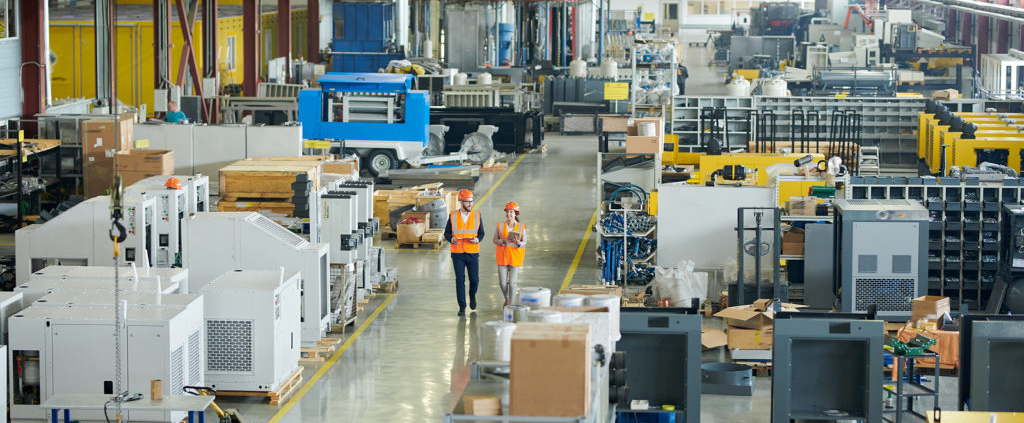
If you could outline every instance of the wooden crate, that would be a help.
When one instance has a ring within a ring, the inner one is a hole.
[[[313,159],[293,158],[284,158],[280,159],[247,159],[239,161],[220,169],[220,192],[223,197],[228,198],[291,198],[294,194],[292,186],[298,174],[306,174],[313,183],[312,190],[320,189],[321,162]]]
[[[217,210],[221,212],[258,212],[264,210],[268,210],[274,213],[288,214],[290,217],[294,212],[295,205],[289,201],[226,201],[222,200],[217,203]]]

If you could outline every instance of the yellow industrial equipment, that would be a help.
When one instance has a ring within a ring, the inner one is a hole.
[[[987,161],[1020,169],[1020,149],[1024,147],[1024,135],[1016,125],[1018,121],[1024,123],[1024,114],[968,113],[947,113],[932,114],[922,113],[919,117],[919,154],[932,174],[943,173],[952,166],[976,166],[981,162]]]
[[[662,165],[698,165],[701,154],[702,153],[680,152],[678,146],[678,134],[665,134],[664,141],[665,147],[662,156]]]
[[[49,27],[51,40],[60,40],[49,45],[58,61],[51,67],[52,75],[51,87],[54,98],[80,97],[85,98],[95,97],[95,56],[94,25],[91,12],[87,15],[72,16],[64,20],[51,20]],[[118,17],[116,28],[117,62],[117,92],[119,100],[135,107],[147,103],[147,110],[153,112],[154,73],[152,52],[153,38],[153,21],[134,21],[126,14],[124,20]],[[242,16],[218,18],[217,22],[219,69],[221,86],[241,83],[244,75],[242,32]],[[308,42],[305,36],[309,22],[304,8],[291,11],[292,29],[292,52],[305,52]],[[175,21],[171,28],[171,62],[172,75],[177,72],[184,43],[180,25]],[[196,49],[195,56],[198,64],[202,69],[202,32],[204,22],[196,21],[193,26],[193,42]],[[277,46],[277,32],[265,30],[260,33],[260,46]],[[262,13],[262,28],[276,28],[277,13]],[[265,57],[261,54],[261,69],[265,74],[267,61],[276,55]]]
[[[781,207],[787,203],[791,197],[798,196],[809,196],[813,186],[825,186],[827,181],[822,177],[814,177],[797,180],[783,179],[776,180],[775,184],[778,191],[778,206]]]
[[[769,153],[724,153],[720,155],[699,155],[699,168],[691,182],[705,183],[712,181],[712,174],[729,166],[742,166],[752,170],[756,169],[749,178],[743,178],[743,181],[724,181],[728,183],[741,183],[751,185],[766,186],[768,182],[767,168],[773,165],[786,163],[791,164],[798,159],[807,155],[802,153],[775,154]],[[825,160],[824,155],[817,153],[811,155],[814,162]]]

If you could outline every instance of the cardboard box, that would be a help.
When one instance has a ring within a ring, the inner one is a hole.
[[[663,118],[658,117],[652,118],[636,118],[628,120],[627,136],[638,136],[638,131],[637,127],[639,123],[644,123],[648,122],[655,123],[656,131],[658,137],[664,137],[664,129],[665,127]]]
[[[422,236],[426,231],[426,225],[423,223],[416,223],[412,224],[397,224],[397,243],[408,243],[419,242]]]
[[[150,398],[153,400],[163,400],[163,384],[162,380],[156,379],[158,380],[151,380],[150,385],[151,383],[151,394]]]
[[[661,146],[660,137],[628,136],[627,135],[625,151],[628,154],[656,154],[660,152],[662,148]]]
[[[86,158],[83,171],[83,193],[86,198],[89,198],[105,194],[105,192],[112,184],[114,173],[114,166],[113,159],[109,158],[99,158],[91,157]]]
[[[786,255],[800,255],[804,254],[804,230],[800,228],[794,227],[783,233],[782,242],[782,249],[781,254]]]
[[[418,219],[425,225],[425,229],[430,227],[430,214],[427,212],[403,212],[401,216],[400,222],[405,220],[407,218],[413,218]]]
[[[599,118],[601,122],[601,131],[604,132],[618,133],[627,132],[630,118],[622,117],[603,116]]]
[[[509,397],[509,414],[523,416],[579,417],[589,413],[591,352],[588,326],[568,324],[534,324],[522,323],[513,334],[511,344],[511,367]]]
[[[601,345],[607,352],[611,349],[615,338],[618,334],[618,322],[611,321],[615,316],[610,313],[607,307],[586,306],[580,307],[569,307],[547,306],[540,309],[557,311],[562,313],[562,323],[573,324],[587,324],[590,328],[590,338],[592,348]]]
[[[82,139],[83,153],[84,157],[107,158],[112,158],[117,152],[133,149],[133,123],[129,116],[123,115],[116,121],[112,119],[90,119],[82,122]]]
[[[462,398],[464,411],[467,415],[488,416],[495,416],[501,414],[501,403],[498,397],[491,395],[467,395]]]
[[[758,350],[771,349],[773,342],[773,331],[772,327],[767,327],[760,329],[746,329],[733,327],[729,327],[727,331],[728,339],[728,349]]]
[[[950,311],[950,301],[948,297],[932,296],[924,296],[912,299],[912,321],[915,322],[922,319],[936,320],[945,313]]]
[[[936,100],[955,100],[960,98],[960,93],[955,89],[944,89],[942,90],[938,90],[933,92],[932,97]]]
[[[812,196],[797,197],[793,196],[788,202],[788,210],[790,215],[805,216],[812,216],[816,215],[817,198]]]
[[[756,329],[770,328],[773,324],[773,320],[774,312],[769,308],[763,310],[759,310],[753,305],[743,305],[737,306],[729,307],[718,312],[713,316],[723,318],[728,326],[741,328]],[[796,311],[807,306],[788,303],[781,303],[782,311]]]
[[[721,347],[727,345],[727,335],[723,330],[703,328],[702,330],[701,339],[702,349],[707,350]]]
[[[560,294],[598,295],[613,295],[621,297],[622,295],[622,287],[618,286],[592,285],[574,284],[560,290]]]
[[[174,151],[168,150],[130,150],[117,153],[117,171],[146,172],[156,175],[172,175],[174,168]]]

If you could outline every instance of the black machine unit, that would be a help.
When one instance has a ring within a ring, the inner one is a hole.
[[[800,13],[800,6],[796,3],[764,3],[759,7],[751,8],[751,18],[750,33],[755,36],[764,35],[790,35],[794,34],[794,28],[797,24]]]
[[[492,125],[498,127],[498,131],[492,135],[493,144],[496,151],[521,154],[532,148],[538,148],[543,143],[543,114],[538,111],[515,112],[511,109],[503,108],[432,108],[430,112],[430,124],[435,125],[445,125],[449,127],[448,131],[445,136],[444,154],[455,152],[459,151],[463,139],[466,135],[476,131],[479,125]]]

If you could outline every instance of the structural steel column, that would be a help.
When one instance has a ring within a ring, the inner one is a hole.
[[[957,33],[958,27],[956,23],[957,14],[955,10],[951,9],[947,9],[946,14],[946,33],[945,35],[947,40],[955,40],[959,38]]]
[[[972,36],[971,28],[972,24],[972,15],[965,12],[960,12],[959,14],[961,21],[961,41],[963,45],[971,45],[978,46],[975,42],[976,38]],[[975,56],[978,57],[977,54],[977,47],[975,50]]]
[[[202,22],[203,73],[203,78],[211,78],[215,81],[215,88],[219,89],[220,85],[219,74],[219,50],[217,25],[218,19],[217,9],[218,5],[218,0],[203,0]],[[219,101],[217,96],[218,91],[204,93],[210,98],[209,103],[209,109],[210,111],[207,122],[214,123],[218,122],[219,112]],[[206,98],[202,101],[207,102]]]
[[[291,4],[290,0],[278,0],[277,27],[277,56],[286,58],[286,68],[285,73],[286,83],[291,71],[290,67],[291,53]],[[317,0],[308,0],[312,2]]]
[[[193,10],[186,16],[184,0],[179,0],[175,3],[184,42],[182,51],[181,66],[179,66],[178,82],[180,86],[183,80],[183,66],[186,64],[193,80],[194,91],[199,95],[200,99],[204,98],[202,82],[202,77],[199,71],[196,59],[193,34],[194,19],[198,0],[193,0]],[[204,122],[209,122],[210,118],[209,109],[204,101],[200,101],[202,116]]]
[[[1009,36],[1009,22],[1005,20],[996,20],[997,30],[997,45],[995,53],[1000,54],[1004,54],[1008,52]],[[998,0],[997,3],[1003,5],[1009,5],[1007,0]]]
[[[307,27],[307,61],[311,63],[317,63],[320,61],[319,56],[320,34],[319,28],[320,24],[320,4],[319,0],[307,0],[307,16],[308,20]]]
[[[154,53],[154,88],[157,89],[167,88],[171,77],[171,41],[170,37],[171,19],[170,0],[153,0],[153,11]]]
[[[257,96],[258,77],[260,68],[259,63],[259,25],[260,15],[258,5],[258,1],[243,1],[243,68],[244,72],[243,79],[243,96]]]
[[[102,102],[109,102],[111,113],[116,112],[116,49],[114,32],[115,28],[115,2],[111,0],[96,0],[94,21],[96,58],[95,63],[96,98]]]
[[[979,55],[989,53],[990,49],[990,36],[989,17],[979,15],[976,17],[977,21],[977,43]]]
[[[46,0],[23,0],[21,7],[21,47],[22,63],[21,68],[22,76],[21,81],[24,97],[22,108],[22,115],[25,119],[34,120],[34,115],[45,112],[46,106],[46,66],[48,57],[45,47],[44,40],[46,28],[45,23],[45,14]],[[36,136],[36,127],[35,122],[25,122],[23,128],[29,136]]]

